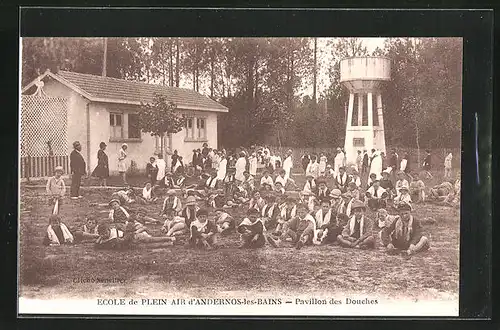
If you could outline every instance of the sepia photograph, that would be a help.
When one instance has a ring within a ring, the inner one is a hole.
[[[20,39],[19,152],[19,231],[18,312],[22,314],[244,315],[377,316],[459,316],[459,296],[463,38],[457,37],[24,37]]]

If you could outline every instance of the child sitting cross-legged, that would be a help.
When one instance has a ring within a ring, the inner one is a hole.
[[[409,256],[415,253],[428,250],[430,246],[428,238],[422,234],[422,228],[420,222],[411,215],[412,207],[408,204],[400,204],[398,207],[399,215],[390,225],[385,227],[381,233],[382,243],[386,248],[387,253],[394,254],[399,252],[405,256]]]
[[[99,236],[97,230],[98,225],[97,222],[97,217],[93,215],[88,215],[85,220],[85,224],[82,226],[82,230],[77,230],[74,235],[75,241],[75,243],[93,242],[97,241],[96,240]]]
[[[333,242],[336,240],[336,236],[340,233],[334,228],[337,228],[336,214],[332,212],[331,207],[331,201],[326,199],[321,202],[321,208],[315,213],[316,227],[313,240],[313,244],[318,245]]]
[[[398,205],[403,204],[411,204],[412,202],[411,196],[410,196],[408,187],[404,186],[402,186],[399,191],[399,195],[396,196],[393,201],[395,207],[397,208]]]
[[[249,209],[247,213],[247,217],[243,219],[243,220],[237,228],[238,234],[239,232],[242,243],[238,248],[260,248],[264,246],[266,242],[265,232],[265,228],[264,224],[262,220],[259,216],[260,214],[258,210],[254,209]]]
[[[342,234],[337,237],[338,242],[344,247],[365,249],[374,248],[375,246],[375,239],[372,233],[373,223],[365,214],[366,206],[360,201],[354,201],[351,208],[354,215],[349,220],[342,232]]]
[[[286,228],[286,223],[296,216],[297,208],[296,202],[294,198],[290,197],[289,196],[286,200],[286,204],[281,210],[280,214],[277,218],[277,225],[274,232],[273,231],[273,235],[277,236],[281,236]]]
[[[266,228],[268,229],[276,227],[277,223],[277,219],[281,212],[280,206],[281,202],[281,196],[277,196],[270,194],[265,197],[266,204],[262,207],[261,212],[261,217],[264,222]]]
[[[129,248],[133,240],[134,236],[133,234],[126,234],[121,230],[117,228],[112,228],[106,223],[100,223],[97,228],[99,236],[96,241],[94,245],[95,249],[117,249],[117,250]]]
[[[282,244],[280,243],[290,237],[292,242],[296,249],[301,249],[305,245],[312,245],[315,229],[316,231],[316,223],[314,218],[308,211],[307,206],[303,204],[299,204],[297,207],[297,212],[296,216],[286,223],[284,227],[283,234],[279,238],[276,243],[277,247]]]
[[[64,244],[72,244],[74,240],[73,236],[65,224],[61,222],[61,218],[57,215],[51,215],[49,218],[49,226],[47,227],[47,231],[43,241],[43,245],[58,246]]]
[[[158,198],[156,197],[154,193],[154,189],[150,182],[146,182],[142,192],[141,200],[144,201],[144,204],[150,204],[156,202]]]
[[[200,209],[197,213],[197,219],[191,223],[190,228],[190,237],[189,244],[191,247],[205,249],[209,250],[214,248],[217,242],[217,228],[216,224],[212,221],[208,220],[208,212],[204,209]]]
[[[175,236],[186,234],[188,230],[185,220],[185,218],[176,215],[176,211],[173,209],[166,209],[164,215],[165,221],[163,226],[162,231],[166,236],[172,238],[175,242]]]

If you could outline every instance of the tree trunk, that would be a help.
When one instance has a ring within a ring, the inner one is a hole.
[[[105,77],[107,76],[107,54],[108,42],[107,37],[104,37],[104,43],[103,48],[104,46],[103,59],[102,76]]]
[[[417,153],[417,157],[418,167],[416,168],[420,168],[421,159],[420,156],[420,136],[418,124],[415,118],[416,137]]]
[[[164,134],[161,134],[160,137],[160,153],[163,157],[164,151]]]
[[[313,94],[314,108],[318,107],[317,106],[317,38],[314,38],[314,47],[313,74]],[[325,109],[326,110],[326,106]],[[326,111],[325,112],[326,115]]]
[[[180,55],[180,47],[179,38],[176,38],[176,62],[175,79],[175,83],[176,87],[179,87],[180,77]]]
[[[170,37],[169,42],[169,86],[173,86],[174,85],[173,68],[173,41]]]
[[[214,98],[214,83],[215,77],[214,66],[215,58],[214,54],[214,50],[212,48],[211,53],[211,60],[210,64],[211,76],[211,89],[210,87],[211,93],[211,97]]]

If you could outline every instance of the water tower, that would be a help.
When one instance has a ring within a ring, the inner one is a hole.
[[[382,57],[353,57],[341,60],[340,65],[340,80],[350,91],[347,116],[345,143],[344,147],[346,152],[347,163],[355,163],[358,150],[366,149],[370,153],[371,148],[386,152],[383,118],[383,107],[381,91],[380,89],[383,82],[390,80],[390,59]]]

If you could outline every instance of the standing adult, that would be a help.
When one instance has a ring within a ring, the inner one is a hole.
[[[293,167],[292,153],[293,153],[291,149],[290,148],[287,152],[287,155],[282,165],[282,167],[285,171],[285,179],[289,179],[291,175],[291,171]]]
[[[72,175],[71,180],[71,184],[70,195],[71,199],[76,199],[84,197],[80,195],[80,190],[81,180],[82,176],[86,174],[86,164],[84,159],[81,153],[82,148],[79,141],[74,141],[73,146],[74,150],[70,153],[70,170]]]
[[[363,150],[362,162],[361,171],[361,175],[366,175],[368,171],[369,161],[369,157],[366,149]]]
[[[381,177],[382,167],[382,159],[381,155],[379,151],[374,151],[371,163],[370,168],[369,174],[375,174],[378,181]]]
[[[324,153],[320,153],[319,162],[319,172],[321,176],[325,175],[327,160],[327,158]]]
[[[257,155],[255,152],[252,152],[251,156],[249,158],[249,170],[248,170],[251,176],[252,175],[254,178],[257,174],[257,168],[258,164]]]
[[[453,156],[451,152],[445,157],[444,164],[444,168],[445,172],[444,173],[444,177],[447,179],[451,179],[452,175],[452,158]]]
[[[246,163],[245,154],[242,150],[239,154],[239,157],[235,165],[236,172],[235,173],[235,180],[237,180],[241,182],[243,182],[245,178],[243,172],[244,174],[246,167]]]
[[[99,180],[99,184],[102,186],[106,187],[107,185],[107,179],[109,176],[109,170],[108,157],[106,153],[105,154],[105,150],[107,146],[105,142],[101,142],[99,146],[100,149],[99,149],[97,153],[98,163],[92,174],[92,176],[97,177]]]
[[[399,161],[399,155],[397,154],[395,149],[392,149],[392,151],[390,157],[388,167],[389,165],[392,169],[392,172],[393,174],[397,172]]]
[[[356,169],[358,172],[362,171],[362,165],[363,159],[361,150],[359,150],[357,151],[356,164]]]
[[[174,169],[177,163],[179,157],[178,152],[178,150],[174,150],[174,151],[171,157],[171,170],[173,174],[174,172],[175,174]]]
[[[128,185],[126,178],[127,164],[127,155],[126,150],[128,149],[128,145],[125,143],[123,143],[119,151],[118,156],[118,171],[122,179],[122,181],[125,186]]]
[[[305,174],[307,170],[307,168],[310,162],[310,158],[308,154],[304,154],[301,158],[302,167],[304,171]]]
[[[340,148],[337,148],[337,153],[334,160],[334,176],[337,176],[339,172],[339,168],[344,166],[344,154]]]
[[[423,163],[423,170],[425,174],[426,174],[428,178],[432,178],[433,177],[431,173],[430,174],[431,166],[431,154],[430,150],[427,149],[426,152],[426,156]]]
[[[159,185],[163,187],[165,183],[164,179],[166,174],[166,163],[164,159],[163,160],[163,155],[162,153],[158,153],[158,158],[155,163],[155,164],[158,169],[156,176],[156,181],[157,181]],[[175,166],[178,166],[179,159],[178,158]]]
[[[224,153],[225,152],[220,152],[220,160],[218,165],[217,176],[217,180],[222,181],[225,179],[228,165],[228,162]]]

